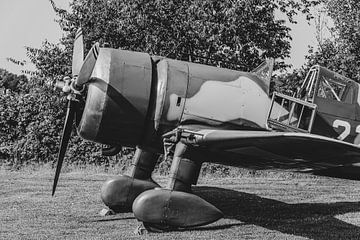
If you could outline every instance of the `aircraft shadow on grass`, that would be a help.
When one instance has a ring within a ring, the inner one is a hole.
[[[317,240],[334,239],[357,239],[360,235],[360,227],[344,222],[334,217],[336,215],[360,211],[360,202],[315,203],[309,203],[289,204],[271,199],[260,197],[256,195],[237,191],[214,187],[194,187],[194,193],[211,203],[221,210],[224,214],[224,218],[238,220],[246,224],[252,224],[287,234],[291,234]],[[228,225],[223,228],[229,228],[235,225]],[[221,228],[221,226],[217,226],[214,228]]]

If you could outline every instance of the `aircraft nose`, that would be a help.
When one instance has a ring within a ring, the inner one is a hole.
[[[150,55],[145,53],[133,52],[117,49],[105,48],[101,48],[91,74],[88,89],[86,102],[81,120],[78,129],[80,136],[88,140],[111,145],[134,146],[138,144],[142,137],[145,130],[146,118],[148,111],[150,99],[152,75],[153,68]],[[85,79],[88,75],[82,75],[81,70],[78,80]],[[93,65],[93,57],[89,57],[89,66]]]

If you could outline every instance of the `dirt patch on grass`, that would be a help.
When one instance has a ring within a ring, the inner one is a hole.
[[[335,179],[298,174],[274,173],[261,175],[226,178],[217,178],[203,177],[199,182],[199,186],[194,189],[196,193],[222,210],[226,217],[210,225],[189,230],[157,234],[153,233],[139,236],[132,233],[138,224],[132,213],[119,214],[114,216],[101,217],[97,214],[104,207],[100,199],[100,189],[104,181],[114,175],[84,170],[62,174],[55,197],[51,197],[51,190],[54,172],[49,170],[34,171],[19,171],[15,172],[0,170],[0,239],[154,239],[158,240],[163,239],[360,239],[360,184],[355,181]],[[156,180],[165,187],[166,177],[156,176]]]

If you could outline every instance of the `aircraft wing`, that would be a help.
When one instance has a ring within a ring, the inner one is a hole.
[[[249,131],[237,130],[225,130],[209,129],[194,126],[196,127],[183,127],[179,128],[180,134],[180,141],[195,148],[203,150],[203,152],[210,152],[209,156],[220,156],[220,153],[227,153],[231,161],[224,158],[211,161],[220,163],[228,161],[227,164],[256,169],[285,169],[316,173],[317,172],[329,169],[333,170],[338,168],[338,173],[342,169],[350,167],[352,172],[356,168],[355,179],[360,178],[360,171],[356,165],[360,160],[360,147],[356,145],[323,136],[311,134],[292,132]],[[347,176],[341,178],[355,178]],[[346,175],[350,173],[346,171]]]

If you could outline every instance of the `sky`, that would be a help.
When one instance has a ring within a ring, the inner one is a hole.
[[[317,46],[316,33],[314,22],[308,23],[306,20],[305,16],[298,15],[295,19],[298,23],[296,24],[287,23],[287,26],[291,28],[290,34],[292,38],[291,45],[290,59],[287,59],[285,62],[293,65],[293,68],[300,68],[305,62],[305,57],[308,53],[309,45],[315,47]]]
[[[26,56],[26,52],[24,46],[27,46],[39,48],[45,39],[54,43],[58,42],[62,35],[60,28],[55,21],[56,17],[49,0],[0,0],[0,68],[4,68],[11,72],[19,74],[22,68],[6,60],[6,58],[11,57],[18,60],[24,60],[29,61]],[[293,64],[294,68],[300,67],[305,61],[305,56],[308,51],[308,45],[316,45],[314,26],[309,26],[304,17],[300,16],[297,19],[299,24],[288,24],[292,29],[291,35],[293,37],[291,54],[291,58],[286,62]],[[69,4],[70,0],[54,0],[57,6],[62,8],[69,9]],[[26,66],[26,69],[32,69],[32,66]]]
[[[11,57],[18,60],[27,60],[26,53],[24,46],[36,47],[40,47],[42,43],[45,39],[55,43],[61,38],[62,34],[59,26],[55,21],[56,16],[49,1],[47,0],[0,0],[0,68],[4,68],[15,73],[20,73],[21,67],[7,61],[6,58]],[[68,9],[69,0],[55,0],[54,2],[60,7]]]

